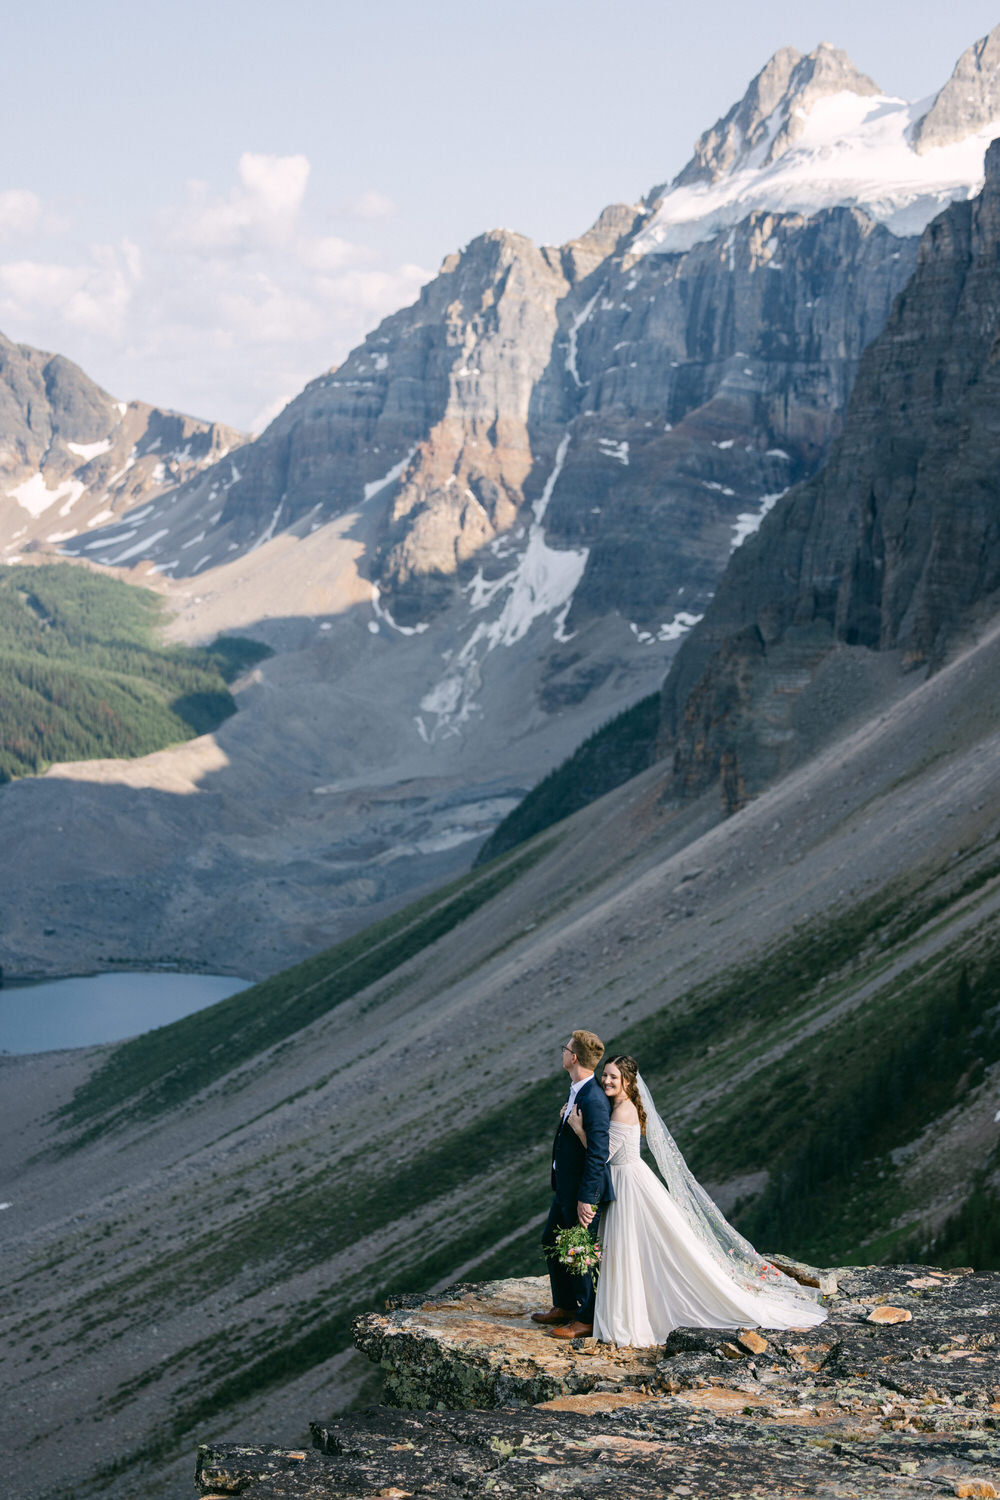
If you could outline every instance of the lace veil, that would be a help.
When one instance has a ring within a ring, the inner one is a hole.
[[[748,1291],[776,1298],[794,1314],[795,1308],[815,1310],[819,1294],[800,1285],[768,1262],[731,1226],[688,1168],[681,1153],[658,1113],[642,1075],[637,1075],[637,1084],[646,1116],[646,1140],[674,1202],[707,1252],[726,1269],[729,1276]]]

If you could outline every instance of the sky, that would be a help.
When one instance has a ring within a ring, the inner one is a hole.
[[[1000,20],[993,6],[973,0],[894,7],[806,0],[715,0],[711,8],[666,0],[420,0],[170,0],[45,1],[4,9],[5,126],[0,144],[0,330],[9,338],[68,355],[117,398],[143,400],[257,431],[309,380],[340,361],[383,316],[412,301],[446,255],[490,227],[505,226],[542,243],[561,243],[584,231],[608,202],[636,200],[684,166],[695,138],[741,97],[750,79],[780,45],[807,52],[823,39],[841,48],[888,93],[915,100],[937,92],[962,51]]]

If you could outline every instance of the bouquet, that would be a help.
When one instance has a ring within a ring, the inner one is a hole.
[[[592,1237],[588,1229],[579,1223],[557,1231],[553,1244],[546,1247],[546,1254],[557,1261],[574,1275],[585,1275],[590,1273],[597,1277],[602,1255],[601,1247]]]

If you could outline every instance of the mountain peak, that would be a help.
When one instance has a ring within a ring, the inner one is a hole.
[[[790,47],[779,50],[751,82],[742,100],[697,141],[691,160],[669,186],[656,187],[645,201],[649,214],[631,245],[632,254],[684,251],[743,221],[754,212],[807,215],[834,208],[852,208],[899,236],[916,236],[949,203],[974,196],[982,188],[984,151],[1000,130],[1000,25],[962,55],[951,78],[929,106],[886,94],[841,51],[824,41],[805,57]]]
[[[914,127],[912,138],[916,151],[921,154],[940,146],[945,146],[964,139],[1000,117],[1000,24],[971,46],[960,57],[950,78],[936,96],[930,108]]]
[[[742,100],[696,141],[692,158],[672,184],[674,188],[701,182],[713,183],[725,174],[744,165],[765,166],[777,159],[802,132],[805,117],[817,99],[846,92],[864,97],[877,95],[881,92],[872,79],[858,70],[845,52],[824,41],[806,56],[789,46],[779,49],[752,80]]]

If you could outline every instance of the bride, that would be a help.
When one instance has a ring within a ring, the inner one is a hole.
[[[619,1055],[605,1063],[600,1083],[611,1104],[609,1165],[616,1197],[605,1207],[601,1269],[597,1288],[594,1337],[620,1345],[661,1345],[675,1327],[746,1328],[807,1328],[823,1322],[827,1315],[810,1292],[764,1261],[727,1221],[694,1178],[658,1114],[633,1058]],[[670,1191],[640,1159],[640,1139],[644,1135]],[[571,1114],[569,1124],[587,1144],[579,1109]]]

